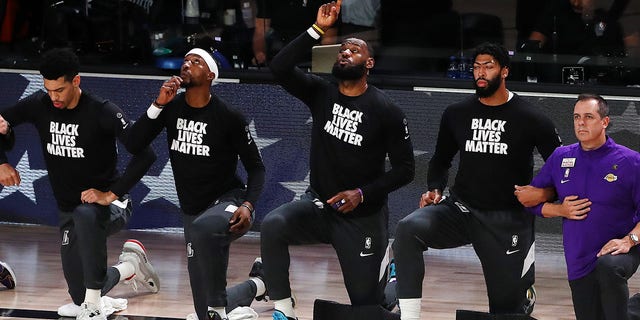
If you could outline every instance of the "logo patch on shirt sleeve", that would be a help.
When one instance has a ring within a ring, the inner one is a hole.
[[[575,166],[575,164],[576,158],[563,158],[561,166],[563,168],[571,168]]]

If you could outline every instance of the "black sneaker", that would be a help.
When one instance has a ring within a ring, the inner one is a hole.
[[[524,310],[525,314],[530,315],[533,311],[535,304],[537,294],[534,285],[532,285],[526,292],[526,297],[527,301],[523,308],[524,308]]]
[[[4,262],[0,261],[0,283],[9,289],[14,289],[16,285],[16,279],[15,275],[9,265]]]
[[[263,270],[261,257],[257,257],[254,261],[250,272],[249,275],[250,278],[258,278],[261,280],[266,284],[264,280],[264,272]],[[268,301],[268,293],[265,289],[265,291],[262,295],[254,297],[256,301],[260,301],[264,300],[265,302]]]
[[[212,310],[208,310],[207,313],[208,320],[228,320],[228,318],[222,318],[216,311]]]

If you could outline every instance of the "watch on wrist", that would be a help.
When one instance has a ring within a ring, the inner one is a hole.
[[[631,233],[628,235],[631,240],[632,241],[634,246],[637,245],[640,240],[638,236],[638,235]]]

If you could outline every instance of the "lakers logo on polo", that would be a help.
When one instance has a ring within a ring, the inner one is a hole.
[[[617,181],[618,177],[615,175],[611,173],[607,174],[604,178],[605,181],[606,179],[606,181],[611,183],[612,182]]]

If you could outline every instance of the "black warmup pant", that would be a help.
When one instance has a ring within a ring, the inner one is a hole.
[[[535,257],[534,238],[534,216],[522,210],[477,210],[468,206],[451,196],[439,204],[418,209],[398,222],[393,248],[396,265],[398,298],[422,298],[422,282],[425,272],[423,252],[430,248],[442,249],[457,247],[471,243],[481,262],[486,283],[491,313],[523,313],[526,302],[526,291],[534,282],[534,261]]]
[[[624,320],[629,319],[628,307],[629,299],[629,292],[627,280],[633,276],[640,263],[640,253],[635,247],[628,254],[611,255],[605,255],[598,258],[595,270],[584,277],[574,280],[569,281],[576,318],[578,320]]]
[[[255,284],[251,281],[240,284],[232,289],[227,290],[227,272],[230,243],[241,236],[229,232],[229,222],[234,212],[243,201],[244,191],[239,189],[224,195],[205,211],[196,216],[184,215],[184,231],[188,262],[188,269],[194,304],[195,309],[199,319],[207,319],[207,313],[208,307],[227,307],[228,311],[238,306],[248,306],[255,296],[256,290]]]
[[[323,243],[332,245],[336,251],[343,274],[343,279],[352,305],[380,305],[383,301],[383,293],[386,280],[386,264],[382,264],[388,248],[387,224],[388,216],[387,208],[367,216],[353,216],[336,212],[309,190],[301,199],[282,205],[268,214],[261,224],[261,253],[268,292],[272,300],[284,299],[291,296],[289,276],[290,257],[288,249],[289,245],[299,245]]]
[[[80,204],[71,212],[59,211],[59,227],[61,239],[61,258],[63,271],[71,298],[76,305],[81,305],[84,301],[86,289],[101,289],[103,296],[119,282],[120,274],[116,268],[107,268],[107,249],[106,244],[107,236],[114,234],[123,228],[129,220],[132,211],[131,202],[127,201],[127,208],[120,208],[113,204],[106,206],[95,204]],[[122,201],[129,199],[128,194],[118,199]]]

